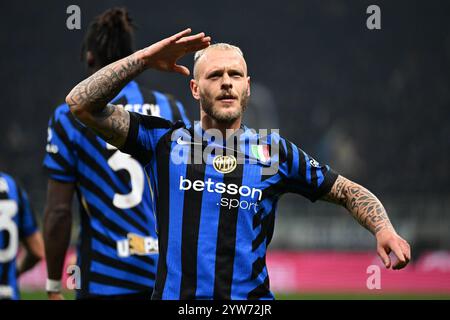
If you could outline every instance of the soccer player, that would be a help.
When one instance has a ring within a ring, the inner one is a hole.
[[[320,164],[295,145],[274,132],[264,138],[240,123],[250,92],[250,79],[247,74],[247,66],[241,50],[228,44],[209,45],[211,39],[202,33],[190,37],[190,28],[154,44],[104,68],[80,83],[67,95],[66,100],[75,116],[123,151],[131,154],[143,164],[147,170],[152,171],[157,198],[157,220],[160,256],[153,299],[273,299],[265,259],[267,247],[273,234],[275,210],[280,195],[289,192],[299,193],[312,201],[320,199],[342,205],[365,227],[374,234],[377,242],[377,251],[387,268],[399,269],[406,266],[410,258],[409,244],[397,234],[379,200],[365,188],[332,171],[329,166]],[[200,122],[187,129],[180,122],[174,125],[162,119],[134,114],[108,103],[124,84],[148,68],[189,74],[188,68],[175,64],[179,58],[196,49],[193,78],[189,83],[193,97],[200,102]],[[269,175],[265,169],[273,161],[277,162],[279,169]],[[206,150],[199,163],[195,158],[196,149]],[[227,130],[242,131],[240,135],[226,135]],[[220,148],[232,149],[226,155],[220,154]],[[392,250],[398,261],[391,261],[389,255]],[[225,145],[218,132],[228,139]],[[237,156],[245,160],[237,164]],[[103,90],[91,90],[92,86]]]
[[[41,233],[39,231],[25,191],[16,183],[12,177],[4,173],[0,172],[0,300],[16,300],[20,298],[17,279],[22,274],[35,266],[37,262],[44,258],[44,247]],[[17,254],[19,247],[21,241],[25,249],[25,254],[16,267]]]
[[[71,231],[71,206],[75,190],[79,201],[81,227],[77,250],[79,273],[73,275],[82,277],[76,294],[78,299],[150,299],[153,288],[157,263],[157,239],[152,196],[144,171],[137,161],[96,136],[93,132],[74,118],[67,105],[58,106],[49,121],[48,136],[44,165],[49,175],[44,227],[48,276],[46,288],[50,299],[61,299],[61,280],[66,252],[69,244]],[[91,73],[133,52],[133,25],[127,11],[121,7],[108,10],[95,18],[87,31],[82,48],[82,55]],[[110,99],[122,109],[144,114],[163,117],[171,121],[182,120],[189,124],[182,105],[171,96],[155,91],[147,90],[134,81],[130,81]]]

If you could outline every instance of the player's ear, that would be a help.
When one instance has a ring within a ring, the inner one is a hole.
[[[89,49],[87,52],[86,50],[86,55],[85,57],[87,65],[90,68],[94,68],[95,66],[95,60],[94,55],[91,50],[90,52]]]
[[[251,91],[250,87],[251,81],[250,82],[250,78],[248,75],[247,80],[248,84],[247,91],[247,95],[250,96]]]
[[[200,100],[199,89],[197,82],[195,79],[191,79],[190,82],[190,86],[192,94],[192,95],[196,100]]]

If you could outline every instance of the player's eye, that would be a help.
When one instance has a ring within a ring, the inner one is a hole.
[[[217,72],[213,72],[215,73],[211,73],[207,78],[209,79],[216,80],[220,78],[221,76],[221,74]]]

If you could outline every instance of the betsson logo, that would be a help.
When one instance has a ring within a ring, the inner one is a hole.
[[[232,199],[222,196],[220,202],[216,204],[229,209],[236,208],[240,208],[245,210],[249,210],[253,209],[255,213],[258,211],[259,202],[262,198],[262,190],[257,188],[251,188],[247,186],[239,186],[235,184],[226,184],[222,182],[217,183],[208,178],[207,181],[198,180],[192,181],[181,176],[180,178],[179,190],[185,191],[191,189],[198,192],[201,192],[205,191],[211,193],[234,195],[238,194],[243,197],[249,197],[254,201],[241,200],[232,198]]]

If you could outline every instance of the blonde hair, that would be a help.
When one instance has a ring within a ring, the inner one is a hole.
[[[215,43],[217,44],[213,44],[206,48],[202,50],[197,51],[194,56],[194,63],[193,70],[194,78],[196,78],[196,66],[199,59],[204,55],[207,50],[217,48],[217,49],[226,50],[233,50],[237,52],[238,54],[244,58],[244,55],[242,51],[239,47],[232,45],[228,43]]]

